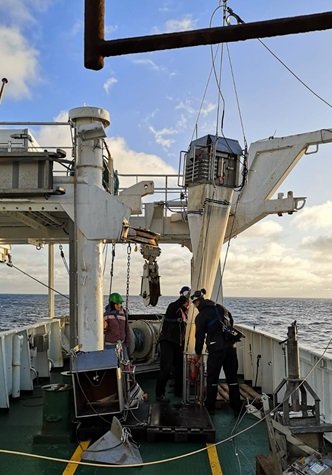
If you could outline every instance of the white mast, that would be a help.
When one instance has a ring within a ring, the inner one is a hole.
[[[102,239],[88,239],[82,231],[76,224],[74,234],[77,265],[77,332],[79,348],[84,351],[94,351],[103,349],[103,279]],[[86,186],[102,188],[103,156],[102,138],[106,136],[103,127],[107,127],[110,123],[110,117],[108,112],[102,109],[90,107],[82,107],[69,110],[69,118],[74,122],[76,133],[76,162],[75,179],[76,183],[75,196],[75,224],[86,211]],[[97,223],[92,221],[94,217],[90,215],[90,228],[97,227]]]

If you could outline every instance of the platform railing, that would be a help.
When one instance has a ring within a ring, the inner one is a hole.
[[[274,391],[287,375],[287,352],[285,346],[286,342],[281,338],[245,325],[235,325],[247,337],[237,344],[237,350],[239,361],[239,374],[243,374],[244,380],[252,382],[252,385],[257,387],[265,394],[272,395]],[[300,376],[303,380],[306,378],[309,385],[314,389],[320,400],[320,406],[321,416],[324,422],[332,423],[332,402],[331,398],[332,378],[332,355],[327,352],[320,351],[309,348],[304,345],[299,344]],[[313,398],[308,394],[308,404],[313,404]],[[280,401],[282,399],[285,389],[280,392]]]
[[[143,209],[145,203],[152,202],[164,203],[165,216],[169,212],[179,212],[187,210],[187,197],[185,188],[179,185],[178,186],[179,174],[118,174],[120,186],[119,187],[119,194],[125,189],[142,181],[153,181],[154,185],[154,194],[145,196],[143,199]]]

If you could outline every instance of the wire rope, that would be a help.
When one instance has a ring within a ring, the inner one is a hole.
[[[33,280],[44,286],[49,289],[55,292],[65,298],[69,300],[69,297],[65,295],[53,288],[41,281],[29,274],[25,272],[13,264],[13,263],[10,262],[6,264],[8,265],[8,266],[17,270],[23,274],[27,276]]]

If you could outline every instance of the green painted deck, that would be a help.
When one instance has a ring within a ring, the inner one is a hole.
[[[78,465],[76,471],[74,465],[66,469],[68,463],[29,457],[21,455],[0,453],[0,475],[58,475],[62,474],[93,475],[112,472],[134,475],[165,475],[171,473],[175,475],[197,475],[219,473],[221,471],[212,472],[207,450],[180,458],[176,460],[149,466],[124,468],[93,466]],[[34,437],[41,432],[43,416],[43,392],[40,384],[32,394],[23,394],[19,400],[12,401],[9,411],[0,413],[0,449],[41,456],[70,460],[78,446],[77,442],[68,440],[63,443],[56,443],[53,439],[46,443],[34,443]],[[218,410],[212,418],[216,431],[216,442],[217,452],[223,475],[255,475],[256,454],[270,454],[267,439],[265,423],[257,424],[257,420],[254,416],[246,414],[237,427],[237,420],[228,406]],[[141,441],[139,450],[144,463],[159,460],[167,460],[171,458],[193,453],[206,447],[206,441],[201,438],[184,442],[176,442],[172,440],[159,440],[149,443],[145,440]],[[146,375],[139,375],[141,385],[149,395],[149,403],[155,402],[154,397],[155,375]],[[55,371],[52,375],[52,382],[63,382],[61,374]],[[233,440],[223,441],[231,436]],[[175,397],[172,402],[180,402]],[[238,436],[235,434],[245,431]]]

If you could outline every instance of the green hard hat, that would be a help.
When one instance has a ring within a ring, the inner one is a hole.
[[[120,294],[118,293],[111,293],[109,297],[109,301],[116,304],[121,303],[123,303],[123,300]]]

